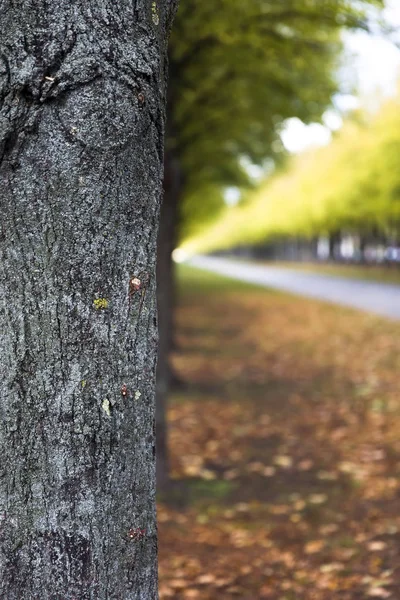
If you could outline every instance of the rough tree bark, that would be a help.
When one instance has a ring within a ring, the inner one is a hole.
[[[0,19],[0,402],[0,598],[7,600],[150,600],[157,599],[154,437],[155,362],[157,339],[155,290],[155,260],[162,177],[167,35],[177,0],[75,0],[2,1]]]

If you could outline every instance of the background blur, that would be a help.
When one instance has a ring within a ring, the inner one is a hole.
[[[158,369],[157,413],[160,553],[160,598],[313,600],[387,598],[400,600],[400,381],[400,5],[398,0],[246,0],[182,0],[170,46],[170,77],[166,139],[164,196],[158,258],[160,345]]]

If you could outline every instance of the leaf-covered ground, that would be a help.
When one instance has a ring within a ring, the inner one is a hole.
[[[172,397],[169,414],[173,489],[159,501],[160,557],[160,599],[205,599],[347,600],[400,597],[400,325],[358,312],[248,286],[185,268],[181,270],[181,291],[177,321],[177,349],[173,359],[176,372],[186,382]]]

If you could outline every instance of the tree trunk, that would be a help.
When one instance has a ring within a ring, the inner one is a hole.
[[[329,260],[334,262],[337,258],[335,254],[336,250],[336,246],[340,243],[341,236],[341,232],[337,232],[333,233],[329,233]]]
[[[176,0],[121,0],[115,4],[105,0],[15,2],[4,0],[0,18],[1,61],[0,78],[0,179],[1,185],[0,274],[0,599],[9,600],[152,600],[157,599],[154,438],[154,404],[156,343],[155,260],[162,177],[165,90],[166,40]]]
[[[166,406],[171,383],[172,373],[169,356],[173,343],[173,320],[175,301],[175,290],[174,267],[172,259],[172,255],[176,242],[178,219],[178,207],[180,195],[181,183],[180,171],[178,162],[167,151],[165,159],[164,190],[164,198],[162,207],[158,243],[157,274],[157,291],[159,326],[159,340],[157,374],[156,420],[157,440],[157,480],[159,488],[165,488],[168,483],[169,468],[167,434]]]

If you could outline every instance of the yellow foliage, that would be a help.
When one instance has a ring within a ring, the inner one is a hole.
[[[182,248],[190,253],[230,247],[246,243],[258,243],[278,236],[298,236],[309,237],[343,229],[367,229],[373,226],[383,230],[389,226],[396,226],[400,216],[400,173],[398,166],[400,151],[400,96],[387,102],[376,116],[361,114],[347,122],[329,146],[312,150],[291,159],[285,169],[268,178],[244,205],[225,210],[219,219],[195,237],[184,242]]]

